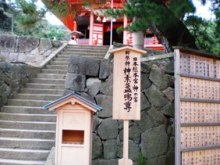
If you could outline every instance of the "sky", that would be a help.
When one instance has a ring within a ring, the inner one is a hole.
[[[196,7],[196,15],[197,15],[205,19],[213,19],[214,17],[214,16],[209,9],[211,6],[211,5],[210,1],[207,1],[207,4],[205,6],[201,5],[200,0],[192,0]],[[55,16],[51,13],[49,12],[47,12],[45,18],[46,16],[46,18],[51,24],[56,25],[62,25],[62,22]],[[37,3],[37,4],[39,7],[43,7],[45,5],[40,1],[42,0],[38,0]]]

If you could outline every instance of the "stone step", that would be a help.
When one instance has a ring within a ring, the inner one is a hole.
[[[28,139],[24,138],[12,138],[4,137],[0,137],[0,148],[9,148],[14,149],[12,148],[21,149],[32,149],[39,150],[37,149],[44,150],[49,150],[54,146],[55,142],[54,140],[48,139],[36,139],[32,138]]]
[[[69,64],[69,61],[70,57],[62,57],[62,55],[58,56],[53,60],[57,62],[59,61],[60,62],[68,62]]]
[[[30,114],[14,113],[5,113],[1,112],[0,115],[0,120],[6,120],[21,121],[37,121],[52,122],[56,122],[56,115],[54,114]]]
[[[16,99],[24,99],[39,100],[43,100],[52,101],[62,96],[63,95],[59,95],[43,94],[23,94],[21,93],[16,95]],[[63,86],[53,86],[53,85],[52,83],[50,87],[48,84],[48,86],[40,84],[35,84],[37,85],[29,85],[29,87],[32,86],[30,87],[37,89],[35,88],[44,89],[53,89],[53,87],[58,89],[63,88],[65,87]]]
[[[62,95],[64,91],[65,90],[55,89],[39,89],[27,88],[23,88],[22,90],[21,88],[21,93],[32,94],[61,94]]]
[[[67,69],[63,69],[57,70],[59,69],[43,69],[42,68],[41,73],[49,73],[62,74],[66,74],[67,73]]]
[[[0,128],[0,137],[9,137],[26,138],[33,138],[50,139],[55,139],[55,131],[45,130],[33,130],[17,129],[8,129]]]
[[[47,65],[46,68],[49,69],[62,70],[67,70],[68,66],[69,65]]]
[[[11,129],[9,128],[16,129],[22,129],[39,130],[55,130],[55,124],[57,123],[53,122],[42,122],[36,121],[38,122],[22,121],[12,121],[0,120],[0,128],[4,128]]]
[[[109,50],[105,48],[101,49],[97,49],[96,47],[96,49],[92,47],[91,49],[90,47],[85,49],[77,48],[73,48],[69,47],[69,48],[63,50],[61,53],[63,53],[67,51],[72,52],[98,52],[105,53]]]
[[[94,55],[82,54],[62,54],[62,56],[57,56],[59,57],[70,58],[72,56],[79,56],[89,58],[97,58],[102,59],[105,57],[102,55],[96,55],[98,54]]]
[[[67,65],[68,67],[69,62],[67,57],[66,60],[67,61],[59,60],[60,59],[52,61],[51,60],[50,64],[55,65]]]
[[[9,99],[8,101],[8,105],[24,106],[31,106],[35,107],[33,106],[39,107],[43,106],[51,102],[52,101],[37,100],[22,99]]]
[[[37,76],[37,78],[41,78],[52,79],[65,79],[66,75],[64,74],[58,74],[44,73],[39,73]]]
[[[81,45],[75,45],[77,46],[73,45],[68,45],[65,50],[108,50],[109,46],[95,46]]]
[[[47,157],[50,151],[48,150],[36,150],[24,149],[8,148],[0,148],[0,165],[1,163],[1,159],[13,159],[18,160],[35,161],[41,161],[41,162],[47,159]]]
[[[24,160],[10,159],[0,159],[0,165],[44,165],[45,163],[45,161],[30,161]]]
[[[65,79],[54,79],[40,78],[32,78],[31,81],[31,83],[39,83],[48,84],[46,83],[51,84],[65,84]]]
[[[12,113],[23,113],[38,114],[53,114],[57,112],[55,111],[49,112],[46,110],[42,108],[44,107],[39,107],[23,106],[18,106],[6,105],[8,106],[3,106],[1,110],[1,112]]]
[[[57,56],[63,56],[67,55],[65,56],[70,55],[68,56],[75,55],[82,56],[86,56],[97,57],[95,56],[100,57],[104,57],[105,55],[105,53],[104,52],[96,51],[97,52],[93,51],[95,52],[90,51],[84,52],[86,51],[78,51],[80,52],[72,51],[65,51],[61,54]]]

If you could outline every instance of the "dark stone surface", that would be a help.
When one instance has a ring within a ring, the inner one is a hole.
[[[95,96],[99,93],[101,84],[101,80],[100,80],[97,78],[90,78],[86,80],[86,87],[88,90],[88,94],[92,95],[90,96]]]
[[[66,89],[69,89],[75,91],[84,91],[85,89],[86,77],[83,75],[72,73],[68,73],[66,77],[65,86]]]
[[[68,72],[71,73],[75,73],[88,76],[98,76],[99,72],[100,62],[100,60],[89,57],[75,56],[71,56],[70,61],[68,68]]]
[[[93,160],[92,164],[95,165],[118,165],[118,159],[107,160],[103,159],[96,159],[98,160]]]
[[[112,96],[101,95],[97,95],[95,98],[98,105],[99,105],[104,109],[97,114],[97,115],[102,118],[107,118],[112,116]]]
[[[111,70],[111,65],[110,60],[104,59],[103,59],[100,64],[99,79],[104,80],[102,79],[107,79],[109,76],[111,72],[110,68]]]
[[[8,99],[12,97],[23,87],[24,87],[27,82],[39,72],[39,69],[37,68],[32,67],[25,64],[13,64],[4,62],[0,62],[0,108],[5,104],[6,104]]]
[[[110,118],[106,119],[104,119],[98,128],[98,133],[101,138],[101,139],[106,140],[112,139],[116,139],[116,138],[118,135],[118,124],[116,120],[113,120]]]
[[[108,79],[104,82],[102,84],[100,90],[100,92],[106,95],[111,96],[113,95],[113,75],[111,74]]]
[[[170,80],[169,78],[164,72],[161,68],[154,64],[152,67],[149,78],[154,84],[155,85],[160,89],[162,90],[167,88],[169,86]]]
[[[149,101],[153,106],[158,107],[162,107],[168,103],[168,101],[165,97],[163,93],[157,88],[155,87],[157,86],[152,85],[149,89],[145,91],[145,95],[146,95]]]
[[[158,157],[155,158],[149,159],[146,161],[146,163],[148,165],[168,165],[170,164],[166,164],[166,155]]]
[[[9,52],[15,52],[17,51],[16,47],[16,43],[17,37],[15,36],[9,35],[11,36],[7,35],[1,35],[0,40],[0,50],[8,49],[6,50]]]
[[[174,103],[169,103],[163,107],[161,111],[164,115],[166,115],[170,117],[173,117],[174,119]]]
[[[143,132],[153,127],[154,126],[154,122],[152,118],[148,115],[148,113],[144,111],[144,112],[141,113],[141,120],[140,121],[136,121],[138,128],[140,128],[142,132]]]
[[[168,87],[168,88],[163,91],[163,92],[165,95],[169,100],[169,101],[173,101],[175,96],[174,95],[174,88]]]
[[[141,91],[141,110],[145,110],[149,108],[150,106],[150,104],[145,95],[145,93],[144,95]]]
[[[25,52],[29,52],[40,45],[40,39],[37,40],[36,38],[29,36],[20,36],[18,39],[18,52],[22,53]]]
[[[116,158],[117,154],[117,141],[115,140],[108,140],[103,143],[104,151],[104,159],[112,159]]]
[[[129,140],[129,159],[134,160],[132,161],[137,161],[141,153],[140,149],[138,144],[133,142],[132,140]],[[117,156],[121,158],[123,157],[123,145],[121,142],[119,146],[118,144],[118,151]]]
[[[154,126],[157,126],[165,123],[166,121],[166,117],[162,114],[164,113],[162,113],[155,108],[152,108],[147,112],[150,117],[150,119],[151,117],[154,123]]]
[[[93,139],[92,142],[92,148],[93,146],[92,151],[92,159],[98,158],[98,157],[102,156],[103,152],[103,149],[101,140],[97,135],[93,133],[92,138]]]
[[[149,88],[151,85],[152,84],[150,80],[149,79],[149,75],[145,73],[142,72],[141,75],[141,88],[142,90],[145,89]]]
[[[142,153],[145,158],[149,159],[153,158],[158,157],[167,153],[168,147],[168,137],[166,133],[165,126],[166,125],[160,125],[160,126],[152,128],[146,131],[142,134],[141,149]]]

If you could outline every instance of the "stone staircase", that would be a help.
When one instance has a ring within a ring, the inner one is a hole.
[[[75,55],[87,56],[99,58],[103,58],[109,47],[75,46],[67,46],[66,48],[45,66],[37,76],[36,78],[31,79],[30,83],[27,83],[25,88],[22,89],[15,97],[16,98],[9,99],[8,104],[3,107],[0,112],[0,165],[44,165],[52,146],[54,146],[55,140],[55,128],[56,116],[55,112],[48,112],[41,107],[59,97],[61,97],[64,91],[64,83],[70,56]]]

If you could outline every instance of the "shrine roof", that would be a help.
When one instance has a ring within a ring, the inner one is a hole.
[[[69,94],[57,99],[50,103],[44,106],[43,108],[47,110],[51,110],[51,108],[55,107],[61,103],[64,102],[69,99],[73,98],[77,100],[81,103],[86,105],[92,109],[96,110],[97,111],[101,111],[103,108],[100,106],[85,98],[81,96],[75,92],[73,92]]]

